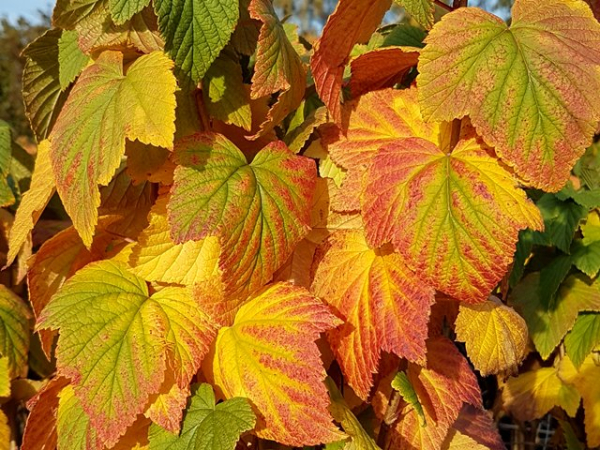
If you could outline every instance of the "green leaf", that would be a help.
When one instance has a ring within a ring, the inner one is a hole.
[[[405,24],[400,24],[395,26],[390,33],[386,35],[381,47],[398,46],[405,46],[422,48],[426,45],[422,42],[428,34],[421,28]]]
[[[91,245],[94,229],[97,222],[100,199],[98,184],[107,185],[111,180],[125,152],[125,139],[138,140],[142,143],[171,148],[175,129],[175,103],[176,79],[171,71],[172,63],[161,51],[139,57],[125,72],[123,64],[123,53],[108,51],[101,54],[94,64],[86,68],[75,85],[51,135],[51,156],[58,191],[67,212],[86,246]]]
[[[561,428],[562,428],[567,447],[566,446],[567,450],[584,450],[585,446],[579,441],[571,425],[566,421],[558,419],[558,421]]]
[[[533,246],[533,239],[534,241],[533,233],[535,233],[529,229],[519,231],[519,239],[516,245],[516,250],[514,255],[512,271],[509,279],[510,287],[513,288],[521,279],[524,273],[525,267],[531,253]]]
[[[166,39],[165,49],[171,56],[179,69],[196,83],[200,82],[211,65],[228,42],[238,20],[239,14],[239,0],[154,0],[154,7],[159,19],[159,26],[162,34]]]
[[[250,132],[252,125],[252,115],[250,105],[250,93],[247,85],[243,84],[243,76],[241,66],[234,56],[224,51],[211,65],[202,82],[203,87],[202,91],[206,107],[211,116],[226,123],[233,124]]]
[[[133,15],[143,10],[150,2],[150,0],[110,0],[109,4],[110,8],[111,16],[115,24],[120,25],[124,23],[133,17]]]
[[[110,448],[144,410],[151,394],[157,393],[164,378],[167,354],[171,355],[176,378],[183,384],[189,382],[192,374],[196,372],[215,334],[188,289],[180,287],[166,287],[150,296],[144,280],[128,272],[124,265],[106,260],[89,264],[70,278],[55,295],[39,317],[38,328],[60,329],[56,353],[58,373],[73,380],[74,390],[100,439]]]
[[[592,281],[583,274],[570,275],[560,287],[556,295],[549,304],[545,304],[541,301],[539,293],[540,287],[540,273],[533,273],[524,278],[514,289],[511,294],[511,299],[526,321],[530,335],[541,357],[546,360],[575,323],[579,312],[586,311],[600,311],[600,281]]]
[[[23,377],[27,375],[28,368],[27,362],[30,338],[30,325],[31,313],[21,298],[15,295],[11,290],[0,284],[0,357],[8,358],[8,370],[10,378]]]
[[[298,242],[308,233],[310,221],[310,205],[316,182],[316,172],[314,162],[310,159],[292,154],[282,142],[273,142],[258,153],[249,165],[244,155],[235,145],[222,135],[211,133],[203,133],[181,140],[175,152],[177,166],[168,209],[171,228],[171,236],[176,243],[182,243],[188,240],[200,240],[210,235],[219,236],[221,245],[220,267],[225,271],[224,279],[231,294],[248,293],[260,288],[271,279],[272,275],[288,258]]]
[[[191,403],[184,416],[182,429],[179,435],[171,433],[156,425],[152,425],[149,432],[150,450],[233,450],[242,434],[253,429],[256,422],[256,418],[248,399],[238,397],[229,399],[216,405],[214,392],[210,384],[200,384],[191,398]]]
[[[544,221],[544,232],[534,232],[534,244],[543,245],[554,245],[565,253],[569,253],[573,236],[579,225],[580,220],[587,216],[588,209],[570,200],[564,201],[559,200],[556,195],[550,194],[544,194],[536,204],[542,214]]]
[[[426,426],[426,419],[422,405],[405,371],[400,371],[395,376],[391,383],[392,387],[399,392],[403,399],[415,409],[421,420],[421,426]]]
[[[22,89],[26,112],[34,132],[39,141],[47,138],[67,98],[68,93],[61,90],[60,82],[58,52],[58,45],[61,34],[61,29],[49,30],[26,47],[22,54],[26,59],[23,74],[23,85]]]
[[[83,53],[79,47],[78,42],[78,35],[77,31],[64,31],[58,42],[59,77],[60,86],[62,91],[66,90],[69,86],[77,77],[90,60],[88,56]]]
[[[568,274],[573,263],[571,255],[561,255],[553,259],[544,267],[542,269],[540,273],[540,300],[543,305],[550,305],[559,287]]]
[[[415,19],[422,26],[427,29],[432,29],[434,22],[434,4],[433,0],[394,0],[405,9],[407,13]]]
[[[565,345],[567,353],[576,367],[580,367],[585,359],[600,342],[600,314],[596,313],[581,313],[578,317],[572,329],[565,338]]]
[[[600,269],[600,241],[597,241],[585,244],[583,240],[574,240],[571,250],[573,263],[577,268],[590,277],[595,277]]]
[[[585,2],[558,0],[515,0],[511,13],[512,19],[510,27],[496,16],[478,8],[460,8],[444,17],[432,30],[425,41],[427,45],[420,54],[417,81],[423,117],[427,120],[447,121],[468,115],[481,136],[518,175],[536,188],[557,192],[568,181],[572,168],[591,141],[600,118],[600,78],[598,74],[600,62],[600,25]]]
[[[574,187],[572,182],[568,181],[565,187],[560,191],[556,195],[558,199],[563,200],[571,199],[580,205],[590,209],[600,206],[600,189],[595,189],[589,190],[584,187],[577,190]]]
[[[600,143],[597,142],[588,147],[583,156],[579,159],[574,168],[573,171],[585,184],[589,188],[593,190],[600,188]]]

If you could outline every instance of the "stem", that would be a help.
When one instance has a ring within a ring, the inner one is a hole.
[[[454,119],[452,122],[451,135],[449,152],[452,152],[458,142],[460,138],[461,128],[461,119]]]
[[[401,397],[399,392],[394,389],[391,395],[390,401],[385,413],[384,419],[381,424],[379,434],[377,440],[377,444],[380,448],[385,450],[387,448],[389,439],[389,434],[391,427],[397,419],[398,415]]]
[[[468,0],[453,0],[453,4],[452,6],[453,10],[455,10],[461,7],[466,7],[468,2]]]
[[[451,12],[453,11],[453,7],[447,4],[440,0],[434,0],[434,4],[447,11]]]

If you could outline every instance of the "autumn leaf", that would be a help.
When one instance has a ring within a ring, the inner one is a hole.
[[[90,58],[81,51],[78,44],[78,33],[74,30],[67,30],[63,32],[58,41],[59,82],[62,91],[65,91],[70,85],[79,75],[85,66],[90,62]]]
[[[402,256],[395,254],[389,246],[376,249],[369,248],[362,231],[336,231],[319,251],[312,289],[315,295],[325,300],[346,319],[341,327],[329,332],[329,341],[349,384],[362,399],[367,398],[373,382],[373,374],[378,371],[379,359],[382,351],[391,352],[414,362],[425,363],[425,344],[430,307],[434,300],[434,292],[432,288],[422,283],[419,278],[405,266]]]
[[[341,107],[343,76],[345,67],[352,49],[356,43],[364,43],[368,41],[372,33],[380,23],[385,13],[391,5],[391,0],[342,0],[337,3],[335,11],[329,16],[321,37],[316,43],[311,61],[311,67],[317,91],[336,123],[341,123],[342,117],[342,111]]]
[[[26,60],[23,72],[23,98],[26,113],[29,119],[34,133],[40,141],[48,137],[67,98],[68,92],[63,92],[60,85],[59,44],[62,33],[60,29],[53,29],[47,31],[24,49],[23,54]]]
[[[417,99],[417,89],[401,90],[387,89],[366,94],[347,106],[352,111],[345,133],[333,125],[322,131],[322,143],[334,163],[347,170],[346,176],[342,182],[340,193],[334,200],[333,208],[339,211],[360,210],[360,196],[356,194],[362,190],[362,177],[379,148],[403,138],[418,137],[434,142],[438,141],[439,125],[435,123],[428,124],[423,121]]]
[[[394,0],[399,4],[421,25],[426,29],[432,29],[434,22],[434,0]]]
[[[24,450],[43,450],[56,449],[57,441],[56,427],[57,423],[57,412],[59,400],[58,394],[70,383],[66,377],[55,377],[47,382],[43,388],[32,398],[28,401],[27,405],[29,413],[25,427],[21,449]]]
[[[178,68],[195,83],[200,82],[212,63],[228,42],[238,20],[239,16],[238,0],[227,0],[216,2],[204,0],[154,0],[154,8],[159,19],[160,30],[165,39],[165,50],[170,54]]]
[[[363,54],[353,59],[350,65],[352,75],[349,84],[349,88],[354,99],[368,92],[391,87],[400,82],[409,70],[417,64],[420,49],[416,48],[402,47],[386,47],[377,49]]]
[[[32,177],[30,188],[24,195],[15,216],[15,220],[9,232],[9,251],[7,257],[6,268],[12,263],[28,239],[33,228],[55,191],[55,181],[50,158],[50,145],[49,141],[45,140],[38,145],[38,151],[36,159],[35,167]]]
[[[463,407],[457,420],[453,425],[442,447],[442,450],[503,450],[506,448],[491,417],[486,411],[467,404]]]
[[[342,395],[332,379],[328,377],[326,383],[331,400],[330,411],[335,420],[340,423],[346,433],[350,436],[350,440],[344,447],[345,450],[380,450],[380,448],[366,431],[351,409],[345,401]]]
[[[59,401],[57,413],[57,423],[56,427],[57,435],[57,448],[63,449],[94,450],[102,450],[104,446],[97,432],[92,426],[89,418],[82,407],[79,399],[75,396],[73,387],[70,385],[64,388],[59,395]]]
[[[253,138],[258,138],[269,132],[289,114],[299,106],[304,97],[306,82],[306,71],[303,63],[295,49],[278,17],[270,0],[251,0],[248,9],[251,18],[262,22],[256,52],[256,61],[252,80],[251,95],[254,100],[274,93],[280,92],[277,102],[272,106],[267,116],[267,120],[260,126],[260,130]]]
[[[144,415],[154,423],[171,433],[178,434],[180,430],[184,412],[190,392],[189,386],[181,387],[173,380],[171,374],[167,371],[163,385],[157,395],[150,400],[151,404],[145,412]]]
[[[34,313],[37,318],[53,296],[69,277],[89,263],[103,258],[109,255],[108,249],[113,245],[118,248],[119,239],[105,231],[104,227],[115,220],[111,218],[101,218],[99,222],[100,231],[96,234],[90,250],[86,249],[74,228],[70,227],[58,233],[42,245],[30,262],[30,269],[27,275],[29,291],[29,299]],[[50,358],[52,347],[56,333],[48,330],[38,330],[44,353]]]
[[[171,241],[170,230],[167,219],[167,203],[169,199],[167,195],[163,195],[158,198],[149,215],[149,226],[140,234],[137,244],[133,247],[129,262],[133,273],[148,281],[191,285],[206,281],[213,277],[220,277],[218,263],[220,252],[218,238],[210,236],[198,241],[188,241],[178,244]]]
[[[221,244],[220,266],[230,295],[247,294],[260,288],[270,280],[275,270],[284,263],[298,242],[308,233],[310,220],[310,204],[314,190],[316,174],[314,164],[310,159],[294,155],[280,141],[270,144],[258,153],[249,165],[240,150],[224,136],[210,133],[196,135],[179,142],[176,151],[178,167],[175,173],[175,183],[171,190],[171,197],[168,207],[172,239],[179,244],[191,239],[198,240],[211,236],[218,236]]]
[[[389,241],[405,256],[407,266],[417,272],[423,280],[431,284],[437,289],[457,299],[473,303],[485,300],[506,272],[513,257],[519,230],[525,228],[542,229],[540,213],[523,191],[517,187],[517,180],[485,151],[475,139],[461,140],[449,155],[429,141],[417,138],[398,140],[380,149],[366,175],[366,184],[362,199],[362,208],[368,242],[375,247]]]
[[[600,311],[600,286],[582,274],[569,276],[560,287],[556,295],[547,302],[542,302],[539,295],[540,283],[539,273],[533,273],[524,278],[520,284],[516,286],[511,295],[511,300],[521,312],[527,324],[529,332],[537,350],[543,359],[547,359],[566,334],[574,325],[580,312],[585,311]]]
[[[155,425],[151,426],[149,434],[149,450],[165,450],[175,448],[182,450],[233,450],[242,433],[254,429],[256,418],[247,399],[238,397],[229,399],[218,404],[215,403],[215,397],[212,387],[208,384],[202,384],[195,387],[195,391],[192,396],[190,405],[186,412],[183,422],[181,433],[177,434],[171,433]]]
[[[18,377],[24,377],[27,375],[28,367],[27,361],[29,348],[30,334],[30,324],[31,314],[25,302],[4,285],[0,285],[0,356],[8,359],[7,364],[8,372],[11,379]]]
[[[516,377],[510,378],[504,386],[503,393],[504,406],[513,416],[519,420],[527,421],[541,418],[555,406],[559,406],[565,410],[569,416],[574,417],[580,404],[581,397],[573,384],[575,370],[571,369],[567,374],[568,366],[562,367],[563,362],[556,367],[544,367],[528,371]]]
[[[600,385],[598,381],[600,374],[600,366],[595,359],[593,354],[587,357],[577,372],[574,374],[574,367],[569,365],[570,360],[566,359],[564,364],[560,373],[560,377],[574,377],[571,379],[581,396],[585,413],[585,419],[584,419],[588,448],[593,448],[600,445],[600,406],[597,399],[600,397]]]
[[[315,445],[336,441],[344,438],[344,434],[334,427],[328,410],[329,400],[324,382],[326,374],[321,364],[319,352],[314,342],[321,333],[340,323],[323,304],[304,289],[285,283],[279,283],[268,287],[245,303],[238,312],[233,325],[219,329],[212,366],[215,383],[227,398],[246,397],[253,403],[259,413],[256,434],[261,438],[274,440],[283,444],[292,446]]]
[[[536,187],[550,191],[558,191],[565,183],[575,162],[591,142],[600,114],[600,79],[598,68],[600,61],[600,26],[587,5],[579,1],[550,0],[541,4],[534,0],[517,0],[513,5],[511,26],[507,26],[497,17],[478,8],[461,8],[445,16],[433,29],[425,41],[427,45],[421,54],[418,69],[419,98],[426,120],[450,120],[468,115],[479,132],[505,162],[514,167],[518,175]]]
[[[182,385],[189,382],[206,353],[214,335],[214,331],[187,288],[167,287],[150,296],[145,281],[127,272],[124,266],[110,261],[100,261],[88,265],[69,279],[51,300],[38,320],[38,328],[60,329],[57,351],[58,371],[73,380],[75,393],[100,440],[108,445],[114,444],[143,410],[150,394],[157,392],[163,380],[167,354],[173,359],[175,377]],[[98,315],[105,318],[98,322]]]
[[[516,369],[526,355],[528,340],[527,326],[524,320],[511,308],[505,305],[497,298],[492,296],[488,301],[474,305],[461,304],[455,324],[456,340],[465,342],[468,356],[482,376]]]
[[[394,425],[390,447],[399,450],[418,448],[426,450],[439,449],[451,427],[459,416],[464,404],[469,404],[481,408],[481,396],[475,375],[471,370],[467,361],[459,352],[451,341],[444,337],[440,337],[427,341],[427,365],[423,367],[411,363],[408,367],[407,377],[416,393],[419,401],[422,406],[425,417],[424,421],[419,417],[419,413],[411,403],[405,403],[400,412],[400,417]]]
[[[75,85],[57,121],[51,136],[51,158],[58,190],[66,210],[86,245],[91,245],[93,232],[97,221],[97,209],[100,204],[100,194],[97,184],[108,185],[125,154],[125,138],[168,148],[172,147],[174,130],[176,81],[171,71],[172,64],[160,51],[139,57],[124,73],[122,53],[108,51],[101,54],[94,64],[86,68]],[[153,80],[150,94],[147,81],[149,77]]]

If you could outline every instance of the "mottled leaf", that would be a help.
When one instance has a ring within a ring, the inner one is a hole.
[[[316,445],[341,439],[345,436],[334,427],[328,410],[329,400],[324,382],[326,374],[321,364],[319,351],[314,342],[321,333],[340,323],[323,304],[302,288],[283,283],[278,283],[267,288],[244,304],[236,314],[234,325],[219,329],[212,367],[215,383],[222,391],[226,398],[241,396],[250,399],[259,413],[256,435],[262,438],[274,440],[290,446]]]
[[[362,208],[368,242],[375,247],[389,241],[405,256],[407,265],[437,289],[462,301],[477,302],[485,300],[507,271],[513,257],[519,230],[526,228],[541,229],[542,225],[539,211],[517,185],[517,180],[492,157],[473,139],[461,140],[450,155],[432,143],[423,139],[412,138],[394,142],[380,149],[366,175],[366,185],[362,200]]]
[[[181,243],[191,239],[199,240],[209,236],[218,236],[221,244],[220,268],[224,271],[224,278],[231,294],[249,293],[258,289],[268,282],[277,268],[285,262],[295,246],[308,232],[310,220],[310,204],[313,194],[316,176],[314,164],[310,159],[294,155],[280,142],[274,142],[259,152],[249,165],[240,150],[222,135],[206,133],[196,135],[179,142],[176,151],[178,167],[175,173],[175,183],[171,191],[171,198],[168,206],[172,237],[175,242]]]
[[[381,351],[394,353],[411,361],[425,363],[425,344],[430,307],[434,300],[434,292],[432,288],[422,283],[419,278],[406,267],[402,257],[387,246],[377,249],[369,249],[362,231],[336,231],[319,251],[312,291],[327,302],[346,319],[344,325],[328,333],[329,341],[349,384],[362,399],[367,398],[373,382],[373,374],[378,372]]]
[[[421,25],[426,29],[432,29],[434,22],[434,0],[394,0],[399,4]]]
[[[418,83],[420,90],[419,95],[425,119],[448,120],[468,115],[479,132],[505,162],[514,167],[517,173],[534,186],[549,191],[558,191],[568,179],[572,167],[591,142],[600,114],[600,79],[598,68],[600,61],[600,26],[587,5],[580,1],[551,0],[541,3],[535,0],[516,0],[513,7],[511,26],[507,25],[496,16],[477,8],[461,8],[445,16],[424,41],[427,45],[420,55]]]
[[[110,261],[103,261],[90,264],[78,272],[65,283],[43,311],[38,321],[38,328],[60,329],[57,351],[58,372],[72,379],[76,395],[101,440],[109,445],[114,444],[143,409],[150,395],[158,391],[164,377],[167,353],[173,358],[175,378],[183,385],[189,382],[202,360],[214,335],[214,331],[187,288],[167,287],[150,296],[145,281],[127,272],[124,266]]]
[[[59,194],[67,211],[87,247],[91,244],[94,228],[97,222],[97,209],[100,205],[100,193],[97,184],[108,185],[125,154],[125,138],[168,148],[172,147],[175,128],[175,98],[176,82],[171,70],[172,63],[160,51],[139,57],[124,73],[122,53],[109,51],[101,54],[94,64],[86,68],[75,85],[57,121],[51,137],[51,157]]]

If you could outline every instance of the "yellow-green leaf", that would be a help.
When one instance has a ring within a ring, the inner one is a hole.
[[[60,329],[60,334],[56,351],[58,372],[72,379],[75,393],[100,439],[108,445],[114,444],[144,409],[151,394],[158,392],[164,377],[167,354],[171,358],[175,378],[183,385],[189,382],[206,353],[214,335],[214,330],[187,288],[167,287],[150,296],[145,281],[128,272],[125,266],[109,261],[101,261],[87,265],[67,281],[43,311],[38,321],[38,328]]]
[[[27,375],[28,367],[27,362],[30,338],[30,321],[32,317],[30,312],[23,300],[20,298],[4,285],[0,285],[0,357],[4,357],[8,359],[8,371],[10,378],[23,377]]]
[[[100,204],[100,195],[98,184],[105,185],[109,183],[120,164],[125,151],[125,139],[137,139],[143,143],[172,148],[175,129],[175,100],[176,80],[171,71],[172,63],[163,53],[157,52],[142,56],[125,70],[123,64],[123,53],[108,51],[101,54],[94,64],[86,68],[75,85],[57,121],[51,137],[51,157],[59,193],[67,211],[86,246],[90,246],[98,215],[97,209]]]
[[[549,191],[559,191],[567,181],[572,167],[590,143],[600,117],[600,27],[587,4],[579,0],[516,0],[512,9],[512,19],[510,27],[494,15],[478,8],[461,8],[445,16],[433,29],[425,41],[427,45],[421,53],[417,83],[421,89],[419,97],[425,119],[450,120],[468,115],[480,133],[506,163],[514,167],[517,173],[534,186]]]

